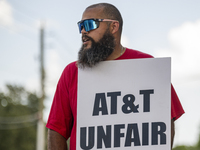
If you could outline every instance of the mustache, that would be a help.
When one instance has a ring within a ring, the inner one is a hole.
[[[86,35],[82,35],[82,42],[84,38],[85,39],[93,40],[93,38],[91,38],[91,37]]]

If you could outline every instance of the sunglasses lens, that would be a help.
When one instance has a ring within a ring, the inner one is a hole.
[[[94,29],[98,28],[98,27],[97,23],[93,20],[91,19],[87,19],[89,20],[84,20],[83,22],[78,24],[79,26],[79,30],[81,34],[81,30],[83,29],[83,26],[86,32],[87,32]]]
[[[83,23],[78,23],[79,30],[80,34],[83,28]]]

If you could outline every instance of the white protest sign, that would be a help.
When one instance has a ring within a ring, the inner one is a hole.
[[[133,59],[125,60],[105,61],[100,63],[93,68],[78,69],[78,87],[77,110],[77,130],[76,149],[79,150],[98,150],[107,150],[105,149],[114,150],[130,150],[134,149],[141,150],[170,150],[171,144],[171,58],[150,58],[146,59]]]

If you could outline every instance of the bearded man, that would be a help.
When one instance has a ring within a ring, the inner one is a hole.
[[[70,150],[76,150],[76,126],[77,104],[77,82],[78,67],[82,69],[86,67],[93,68],[97,64],[102,61],[109,60],[132,59],[145,58],[152,58],[152,56],[138,51],[126,48],[121,45],[121,37],[123,22],[121,15],[118,9],[114,6],[110,4],[106,3],[99,3],[87,7],[82,16],[82,20],[78,22],[79,31],[82,35],[82,46],[78,54],[78,61],[70,63],[64,70],[62,74],[58,83],[48,120],[47,124],[48,132],[48,150],[66,150],[67,146],[66,141],[70,136]],[[172,85],[171,92],[171,140],[173,144],[174,132],[174,121],[180,117],[184,112],[179,100]]]

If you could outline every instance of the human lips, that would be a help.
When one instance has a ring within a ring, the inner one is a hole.
[[[86,36],[83,36],[82,39],[83,44],[87,44],[88,42],[89,40],[90,42],[90,37]]]

